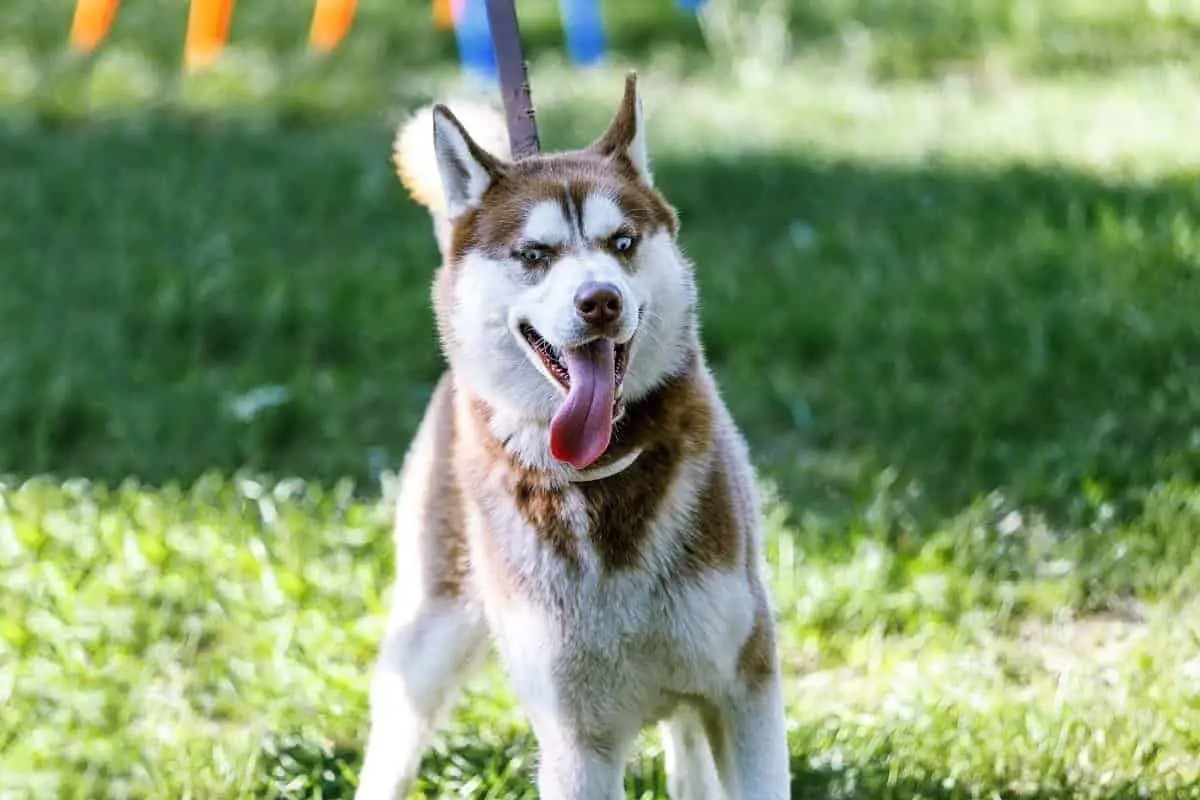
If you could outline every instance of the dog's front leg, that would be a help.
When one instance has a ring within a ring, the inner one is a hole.
[[[727,718],[731,760],[733,761],[735,778],[729,792],[731,800],[786,800],[790,795],[790,767],[786,731],[786,721],[779,677],[777,673],[761,683],[744,687],[745,691],[730,705]]]
[[[371,721],[355,800],[395,800],[410,794],[427,742],[435,734],[439,715],[448,711],[452,696],[485,654],[486,638],[481,618],[459,602],[425,600],[412,607],[400,601],[394,609],[381,649],[371,687]]]
[[[603,749],[561,739],[557,741],[539,742],[540,760],[538,775],[538,788],[540,797],[558,800],[620,800],[624,798],[623,777],[623,756]]]
[[[672,717],[659,725],[663,743],[668,795],[671,800],[719,800],[725,795],[717,770],[714,751],[706,725],[711,721],[706,721],[700,709],[685,705],[676,710]]]
[[[790,762],[786,732],[786,720],[773,622],[767,612],[759,610],[751,633],[739,654],[737,675],[721,699],[716,698],[706,725],[717,769],[727,800],[784,800],[790,795]]]

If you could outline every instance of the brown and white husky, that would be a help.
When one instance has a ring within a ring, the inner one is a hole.
[[[424,108],[399,129],[394,157],[404,184],[431,213],[443,259],[432,292],[447,371],[434,393],[403,468],[397,517],[394,601],[371,687],[371,723],[357,798],[387,800],[410,793],[424,751],[461,683],[494,644],[538,741],[538,794],[548,800],[610,800],[623,796],[624,766],[639,730],[658,722],[664,737],[669,789],[673,798],[775,800],[789,795],[789,763],[772,610],[762,564],[760,506],[748,451],[707,369],[698,334],[694,272],[676,243],[678,217],[652,183],[636,77],[630,74],[620,108],[607,131],[587,149],[511,160],[502,115],[482,106]]]

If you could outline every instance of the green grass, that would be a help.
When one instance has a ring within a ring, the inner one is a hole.
[[[770,491],[769,553],[780,614],[796,797],[1200,797],[1200,139],[1194,3],[818,1],[690,21],[666,2],[639,7],[630,0],[609,6],[620,63],[592,74],[563,73],[551,3],[521,5],[536,59],[530,76],[548,145],[583,144],[615,107],[623,65],[643,70],[658,181],[683,213],[683,243],[699,266],[705,345]],[[427,295],[436,253],[425,215],[404,197],[388,165],[390,124],[405,110],[452,83],[451,43],[370,1],[346,51],[323,63],[301,53],[307,9],[240,3],[231,58],[212,74],[185,80],[176,73],[184,7],[127,0],[111,47],[89,64],[61,53],[69,3],[3,7],[0,16],[0,469],[8,473],[0,495],[0,797],[345,797],[351,793],[366,721],[366,678],[381,632],[391,573],[387,491],[440,367]],[[535,745],[497,668],[481,677],[424,766],[424,797],[526,795]],[[663,797],[658,741],[649,734],[630,772],[630,796]],[[782,20],[792,43],[750,48]]]
[[[389,567],[386,506],[355,499],[347,484],[327,489],[295,480],[274,485],[209,476],[188,490],[36,481],[5,490],[0,556],[9,611],[0,629],[7,664],[0,715],[6,792],[16,796],[275,797],[349,796],[366,715],[365,674],[381,632]],[[934,532],[923,546],[895,553],[868,535],[848,557],[825,557],[819,548],[796,547],[777,509],[770,523],[787,669],[795,796],[846,797],[1110,797],[1165,796],[1200,781],[1200,611],[1193,601],[1156,603],[1072,620],[1069,610],[1076,583],[1070,554],[1036,521],[994,523],[994,509],[982,507]],[[424,766],[424,797],[515,797],[528,791],[533,742],[497,669],[472,683],[465,707]],[[1200,506],[1194,494],[1156,497],[1153,513],[1165,528],[1113,530],[1112,540],[1136,547],[1151,537],[1200,528]],[[661,759],[652,735],[631,768],[630,790],[662,797]],[[991,547],[1002,534],[1022,544]],[[1035,564],[1037,574],[1012,574]]]

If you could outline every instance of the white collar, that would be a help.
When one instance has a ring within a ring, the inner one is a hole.
[[[568,468],[568,481],[574,483],[590,482],[613,476],[623,471],[633,464],[642,453],[642,449],[635,449],[613,462],[609,464],[580,471],[573,468]]]

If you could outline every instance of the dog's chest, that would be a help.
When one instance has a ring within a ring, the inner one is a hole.
[[[527,712],[572,717],[585,726],[600,729],[641,726],[666,716],[681,697],[712,696],[734,676],[738,650],[753,622],[753,601],[746,582],[734,573],[711,574],[676,586],[651,588],[648,581],[622,575],[579,587],[573,601],[552,609],[526,600],[494,616],[493,627],[499,649]]]
[[[475,560],[475,574],[497,646],[523,705],[531,715],[570,715],[601,728],[625,724],[640,725],[663,716],[682,695],[710,695],[734,674],[738,649],[753,625],[754,602],[744,568],[714,571],[683,577],[668,570],[672,547],[685,533],[689,514],[671,513],[659,519],[635,567],[613,572],[585,548],[575,559],[563,558],[516,509],[498,503],[472,514],[473,548],[481,557]],[[577,542],[586,542],[585,529],[579,528]]]
[[[752,624],[753,601],[743,574],[716,572],[668,583],[657,583],[648,576],[636,574],[613,576],[580,592],[576,603],[559,622],[564,645],[562,668],[580,682],[587,682],[592,675],[617,674],[627,683],[647,682],[647,688],[687,692],[701,691],[710,678],[732,674],[738,643]]]

